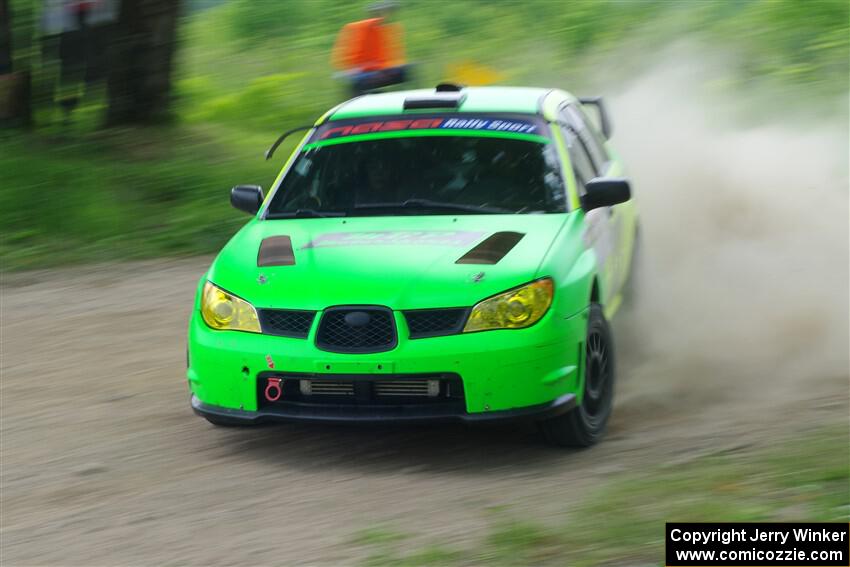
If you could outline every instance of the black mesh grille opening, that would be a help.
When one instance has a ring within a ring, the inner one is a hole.
[[[323,350],[335,352],[354,353],[368,353],[388,351],[395,347],[397,343],[395,325],[392,312],[388,308],[374,307],[340,307],[329,309],[325,311],[320,322],[316,338],[316,345]]]
[[[457,373],[360,375],[297,373],[279,373],[270,371],[258,374],[256,391],[258,407],[262,409],[296,407],[308,408],[325,407],[356,407],[368,411],[380,408],[395,407],[413,408],[418,407],[443,407],[465,414],[465,398],[463,382]],[[398,385],[432,381],[438,381],[439,388],[433,396],[400,391]],[[276,380],[280,388],[279,397],[275,391],[273,401],[267,397],[265,391],[269,384],[269,379]],[[309,391],[300,383],[307,379],[312,383]],[[333,387],[320,388],[323,383]]]
[[[405,311],[404,313],[412,339],[447,335],[459,333],[466,321],[469,309],[464,308],[452,308],[448,309],[432,309]]]
[[[263,333],[267,334],[299,338],[307,338],[316,312],[312,311],[261,309],[258,313]]]

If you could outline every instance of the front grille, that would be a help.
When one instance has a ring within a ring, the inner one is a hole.
[[[389,351],[397,345],[395,325],[392,311],[382,307],[354,307],[337,307],[326,310],[321,319],[316,337],[316,344],[320,349],[333,352],[352,353],[371,353]]]
[[[274,335],[301,338],[307,338],[316,312],[312,311],[269,309],[262,309],[257,311],[263,333]]]
[[[410,334],[411,339],[455,334],[461,331],[466,321],[469,309],[464,308],[452,308],[448,309],[429,309],[404,311]]]
[[[348,396],[354,395],[354,384],[350,381],[328,380],[307,380],[303,379],[299,381],[299,387],[300,393],[304,396],[320,396],[325,395]]]
[[[439,395],[440,391],[440,380],[398,380],[376,381],[374,384],[374,394],[377,396],[391,397],[395,396],[404,397],[435,397]]]

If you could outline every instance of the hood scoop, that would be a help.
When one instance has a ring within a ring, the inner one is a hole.
[[[288,236],[275,236],[264,239],[260,244],[257,261],[257,267],[274,266],[286,266],[295,265],[295,259],[290,237]]]
[[[491,265],[496,264],[526,235],[516,232],[496,232],[471,249],[457,260],[455,264],[482,264]]]

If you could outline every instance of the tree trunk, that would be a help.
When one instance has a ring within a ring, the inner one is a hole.
[[[26,71],[12,72],[12,44],[11,7],[8,0],[0,0],[0,127],[26,127],[31,125],[31,88],[30,73]]]
[[[12,47],[11,24],[11,9],[8,0],[0,0],[0,75],[8,74],[12,72]]]
[[[118,20],[113,31],[107,84],[108,94],[108,104],[106,126],[113,126],[129,124],[150,124],[168,120],[171,95],[171,78],[176,41],[176,33],[179,10],[179,0],[121,0]]]

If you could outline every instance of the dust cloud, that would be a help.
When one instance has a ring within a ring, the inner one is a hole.
[[[625,160],[641,214],[641,250],[636,274],[637,296],[616,324],[620,343],[620,403],[626,411],[690,412],[726,408],[737,415],[784,405],[802,395],[832,403],[847,403],[848,389],[848,146],[846,98],[833,122],[803,116],[799,101],[783,107],[781,96],[764,95],[766,103],[776,107],[775,117],[765,120],[763,107],[716,93],[712,64],[696,64],[690,59],[666,61],[617,89],[609,104],[615,122],[614,144]],[[760,118],[746,121],[750,107]]]

